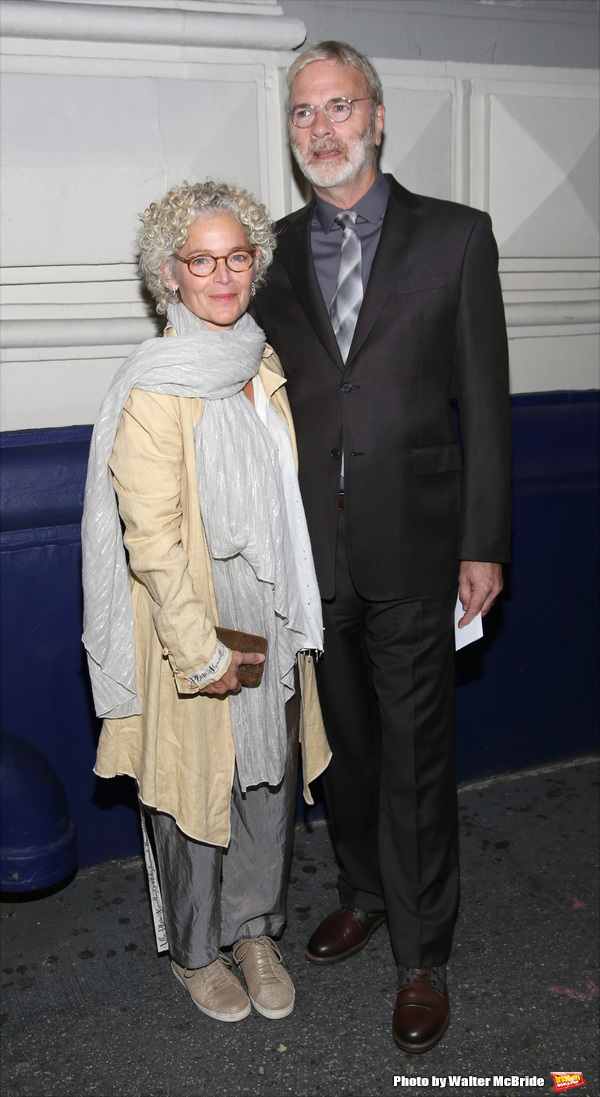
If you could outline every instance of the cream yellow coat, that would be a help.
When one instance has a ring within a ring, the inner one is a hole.
[[[227,699],[199,694],[186,677],[208,665],[217,650],[214,624],[218,622],[209,556],[199,507],[193,430],[202,412],[202,401],[133,389],[124,408],[110,462],[128,549],[135,629],[137,687],[143,710],[141,715],[103,721],[94,772],[105,778],[127,773],[136,779],[142,803],[172,815],[187,836],[212,844],[227,847],[230,836],[230,796],[234,774],[235,754]],[[320,713],[312,657],[299,656],[302,701],[301,736],[305,801],[313,803],[308,784],[325,769],[331,757]],[[280,362],[270,347],[266,346],[259,375],[271,404],[286,418],[295,452],[295,437]]]

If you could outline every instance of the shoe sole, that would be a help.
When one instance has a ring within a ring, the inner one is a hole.
[[[448,1028],[450,1020],[450,1014],[449,1012],[440,1030],[435,1037],[424,1043],[417,1045],[408,1043],[402,1040],[392,1031],[394,1042],[399,1049],[408,1054],[421,1054],[430,1050],[441,1040]]]
[[[366,947],[375,931],[386,921],[386,916],[384,913],[376,920],[363,941],[340,954],[328,957],[319,957],[309,952],[308,948],[305,949],[305,955],[308,961],[316,965],[324,965],[343,962],[343,961],[352,957]]]
[[[197,1002],[190,993],[189,989],[178,974],[171,968],[175,977],[186,990],[193,1004],[203,1013],[213,1019],[224,1022],[236,1022],[245,1018],[251,1013],[251,1005],[249,999],[243,1011],[233,1014],[223,1014],[211,1010]]]
[[[250,995],[250,1001],[258,1013],[268,1019],[281,1019],[291,1014],[294,1008],[295,1002],[295,992],[294,994],[294,998],[288,1006],[278,1010],[270,1010],[262,1006],[254,999]]]

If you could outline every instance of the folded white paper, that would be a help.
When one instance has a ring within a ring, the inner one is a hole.
[[[483,629],[481,612],[475,617],[471,623],[458,629],[458,622],[464,614],[459,595],[456,604],[454,617],[455,637],[455,650],[457,651],[471,643],[479,639],[483,636]]]

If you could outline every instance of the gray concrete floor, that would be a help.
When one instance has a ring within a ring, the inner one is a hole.
[[[323,970],[307,963],[302,952],[310,930],[337,904],[335,866],[326,824],[297,828],[289,896],[289,922],[281,946],[297,990],[296,1009],[289,1018],[270,1022],[255,1013],[237,1025],[214,1022],[200,1013],[172,975],[167,957],[156,955],[143,866],[137,857],[84,870],[59,893],[21,903],[5,896],[0,906],[3,933],[2,1042],[2,1090],[3,1096],[96,1097],[219,1097],[223,1095],[334,1097],[427,1093],[460,1087],[460,1093],[555,1093],[551,1072],[581,1071],[586,1084],[576,1092],[599,1097],[597,1043],[598,976],[596,955],[598,900],[597,843],[598,769],[596,760],[582,759],[575,763],[464,787],[460,790],[462,898],[449,974],[453,1020],[442,1042],[426,1056],[405,1056],[393,1045],[390,1029],[395,993],[395,967],[385,926],[363,952],[347,962]]]

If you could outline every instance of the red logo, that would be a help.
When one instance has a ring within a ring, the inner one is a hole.
[[[557,1073],[551,1072],[554,1083],[554,1088],[556,1092],[561,1092],[568,1089],[578,1087],[586,1084],[584,1080],[581,1072],[565,1072]]]

